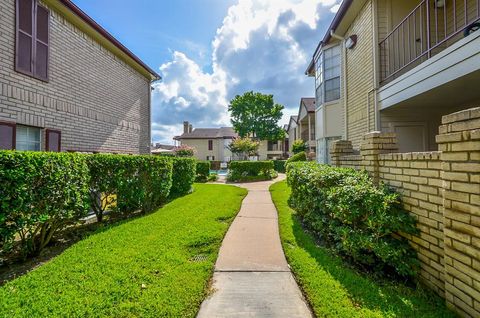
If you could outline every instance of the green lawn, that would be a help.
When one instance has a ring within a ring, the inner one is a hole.
[[[399,284],[377,281],[367,275],[361,274],[345,265],[339,257],[331,254],[330,252],[316,244],[312,236],[304,231],[294,211],[288,207],[287,201],[290,194],[290,190],[285,181],[273,184],[270,188],[273,200],[278,210],[281,241],[288,261],[297,280],[301,286],[317,317],[419,317],[455,317],[455,315],[446,309],[443,300],[422,288],[412,289]]]
[[[98,232],[79,242],[46,264],[24,276],[10,282],[0,288],[0,317],[194,317],[208,290],[208,282],[213,272],[213,267],[222,240],[230,223],[239,210],[246,190],[231,186],[219,185],[202,185],[196,184],[194,193],[173,201],[150,215],[116,225]],[[206,260],[193,261],[195,255],[206,255]]]

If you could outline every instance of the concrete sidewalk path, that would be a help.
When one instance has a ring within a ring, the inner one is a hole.
[[[239,184],[249,190],[248,194],[244,200],[240,211],[230,227],[223,241],[215,267],[215,272],[213,278],[212,295],[203,302],[197,317],[202,318],[225,317],[313,317],[291,273],[283,252],[278,230],[278,217],[268,189],[273,182],[262,182]]]

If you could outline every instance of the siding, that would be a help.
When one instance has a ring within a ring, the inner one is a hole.
[[[369,99],[369,93],[374,89],[374,73],[373,30],[373,5],[372,1],[368,1],[362,9],[348,30],[345,37],[348,37],[354,34],[358,35],[358,44],[353,49],[347,50],[346,54],[347,80],[347,129],[348,139],[352,141],[354,148],[358,148],[362,139],[363,134],[374,129],[374,109],[373,104],[368,107]]]
[[[50,79],[49,83],[42,82],[14,71],[15,35],[15,0],[5,0],[0,3],[0,120],[11,121],[21,124],[46,128],[58,129],[62,131],[62,150],[69,151],[140,153],[150,153],[150,108],[149,104],[150,88],[149,80],[140,74],[116,56],[82,32],[58,13],[51,10],[50,33],[50,61],[49,65]],[[45,146],[45,141],[43,137],[42,150]]]

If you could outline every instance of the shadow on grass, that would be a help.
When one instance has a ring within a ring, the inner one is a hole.
[[[18,248],[12,253],[6,257],[6,261],[0,265],[0,287],[9,282],[41,266],[60,254],[78,242],[86,239],[91,236],[107,231],[111,229],[151,214],[157,211],[167,204],[177,199],[193,193],[195,189],[192,187],[191,191],[186,194],[178,195],[169,197],[167,202],[150,212],[146,213],[138,211],[127,214],[118,213],[106,214],[107,218],[101,222],[97,222],[94,215],[86,220],[69,226],[55,234],[51,241],[39,254],[23,259]]]

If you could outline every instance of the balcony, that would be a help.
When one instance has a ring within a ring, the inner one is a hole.
[[[480,10],[480,0],[422,0],[418,4],[379,44],[380,56],[380,81],[383,86],[436,55],[470,34],[479,28]]]

